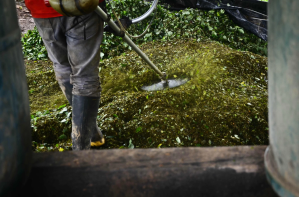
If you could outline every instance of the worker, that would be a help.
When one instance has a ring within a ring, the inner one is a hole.
[[[44,0],[25,0],[25,3],[32,15],[37,28],[42,38],[50,59],[53,63],[56,79],[61,89],[72,107],[72,150],[86,150],[93,146],[100,146],[104,144],[105,140],[101,131],[98,127],[96,121],[100,99],[101,89],[99,78],[99,70],[98,68],[100,60],[100,47],[103,37],[103,21],[95,12],[85,15],[77,17],[69,17],[63,16],[57,12],[52,8],[45,5]],[[105,0],[100,0],[99,3],[103,2]]]

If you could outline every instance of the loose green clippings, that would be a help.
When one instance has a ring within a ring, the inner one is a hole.
[[[143,92],[140,87],[159,81],[159,78],[133,51],[104,61],[100,63],[100,75],[102,86],[102,96],[98,116],[98,125],[103,131],[106,137],[106,145],[100,148],[153,148],[194,146],[253,145],[268,144],[267,95],[267,58],[248,52],[237,51],[213,41],[203,39],[199,42],[188,39],[178,39],[168,42],[151,42],[143,45],[142,49],[161,70],[167,72],[169,78],[190,78],[189,82],[181,87],[154,92]],[[58,143],[64,134],[70,140],[70,124],[71,108],[63,105],[58,111],[60,105],[67,104],[66,100],[56,107],[51,109],[49,105],[40,105],[35,103],[46,103],[47,98],[33,96],[37,94],[42,94],[37,87],[44,84],[50,84],[55,82],[54,73],[45,78],[37,72],[31,73],[36,68],[32,66],[27,72],[30,90],[34,90],[30,96],[31,106],[35,111],[32,116],[34,129],[33,140],[38,143]],[[50,98],[55,102],[55,96],[52,97],[51,92],[46,92]],[[56,94],[61,90],[54,90],[52,94]],[[56,98],[60,103],[60,95]],[[35,85],[34,81],[40,84]]]

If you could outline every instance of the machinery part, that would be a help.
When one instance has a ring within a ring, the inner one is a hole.
[[[95,10],[98,5],[99,1],[97,0],[67,0],[69,1],[63,0],[44,0],[44,2],[47,7],[51,7],[57,11],[59,13],[65,16],[79,16],[84,15],[90,13]],[[154,0],[149,10],[144,14],[143,15],[132,20],[132,24],[134,24],[140,22],[150,16],[152,12],[156,9],[158,2],[158,0]]]
[[[170,79],[166,80],[162,80],[161,82],[148,86],[144,86],[140,89],[142,89],[146,91],[156,91],[163,90],[169,88],[174,88],[182,85],[188,82],[190,80],[186,79]]]
[[[59,13],[65,16],[71,17],[72,16],[79,16],[88,14],[94,11],[97,7],[99,3],[99,0],[50,0],[45,0],[45,4],[47,5],[47,1],[50,3],[51,7]]]
[[[160,79],[166,80],[166,74],[160,71],[152,62],[148,57],[148,56],[141,51],[127,35],[124,35],[123,40],[139,55],[154,71],[162,78]],[[121,32],[120,28],[111,20],[109,20],[107,14],[98,6],[95,11],[104,21],[106,21],[108,20],[108,24],[114,31],[120,34]]]
[[[124,17],[120,19],[116,12],[115,12],[112,4],[108,1],[111,7],[113,13],[117,19],[118,20],[114,22],[118,25],[117,26],[121,29],[121,34],[116,33],[114,30],[107,25],[104,30],[107,32],[109,32],[114,34],[117,36],[123,37],[125,33],[126,34],[131,38],[139,38],[143,37],[151,26],[154,20],[157,13],[156,11],[155,14],[151,21],[143,33],[137,36],[134,36],[127,32],[126,30],[132,23],[133,25],[132,20],[131,21],[128,17]],[[142,20],[150,15],[156,7],[158,2],[158,0],[157,0],[156,4],[155,1],[152,6],[148,12],[145,14],[141,16]],[[135,22],[136,23],[136,19],[133,19]],[[141,20],[138,20],[138,22],[141,21]],[[104,11],[107,13],[105,9]],[[145,15],[146,17],[144,17]]]
[[[122,17],[121,20],[120,18],[118,23],[118,21],[114,21],[117,26],[121,29],[120,24],[119,26],[119,22],[121,23],[123,28],[126,29],[132,24],[132,21],[127,17],[126,16]],[[124,32],[121,32],[121,34],[119,34],[112,29],[108,24],[106,27],[105,25],[104,31],[107,32],[112,33],[117,36],[123,37],[124,36]]]
[[[156,9],[158,2],[158,0],[154,0],[154,1],[151,6],[151,7],[146,13],[139,17],[134,19],[132,19],[132,23],[134,24],[140,22],[150,16],[151,13]]]
[[[158,1],[160,0],[154,0],[154,1],[151,6],[149,10],[144,14],[141,16],[134,19],[132,19],[132,24],[134,24],[140,22],[150,16],[151,14],[156,8],[158,4]],[[109,3],[109,0],[108,1]]]
[[[139,36],[134,36],[128,33],[126,30],[132,23],[133,25],[132,20],[131,20],[127,17],[122,17],[124,18],[120,19],[114,10],[112,5],[111,4],[111,8],[114,15],[116,16],[117,20],[115,23],[117,24],[117,25],[121,30],[121,35],[119,35],[110,28],[108,24],[105,28],[105,31],[107,28],[107,31],[113,33],[117,36],[119,36],[123,37],[125,32],[130,38],[139,38],[143,37],[151,26],[156,16],[157,12],[155,12],[155,13],[149,24],[142,34],[138,35]],[[108,29],[109,28],[111,29]]]

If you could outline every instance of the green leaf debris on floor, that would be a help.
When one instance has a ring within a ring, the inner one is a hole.
[[[113,58],[102,61],[99,68],[102,86],[102,96],[98,116],[98,125],[103,131],[107,142],[102,148],[154,148],[196,146],[253,145],[268,144],[267,97],[267,58],[250,52],[237,51],[214,41],[206,40],[197,41],[180,39],[170,42],[164,41],[148,43],[142,46],[143,50],[160,69],[168,74],[169,79],[179,78],[188,78],[189,80],[186,84],[177,88],[154,92],[147,92],[140,89],[144,85],[150,85],[159,81],[159,77],[132,51]],[[71,107],[67,105],[67,101],[63,96],[55,80],[54,73],[47,64],[39,64],[38,62],[28,61],[27,72],[29,85],[30,99],[32,111],[33,141],[37,143],[48,143],[69,142],[71,129]],[[40,75],[38,69],[47,74]]]

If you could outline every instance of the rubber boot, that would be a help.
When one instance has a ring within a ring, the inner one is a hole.
[[[73,95],[72,100],[73,113],[72,122],[72,144],[73,150],[86,150],[90,149],[91,143],[91,139],[96,140],[95,143],[102,145],[104,144],[104,139],[102,134],[98,128],[96,121],[99,104],[100,98],[98,97],[89,97],[83,96]]]
[[[104,144],[105,142],[105,138],[104,140],[102,132],[98,129],[96,122],[95,121],[96,127],[95,125],[96,129],[93,130],[91,142],[91,146],[100,146]],[[59,85],[61,89],[71,106],[72,106],[72,93],[73,85],[69,82],[71,81],[65,81],[67,82],[59,83]],[[97,107],[98,109],[98,104]]]

